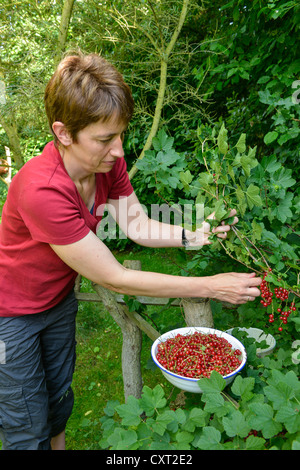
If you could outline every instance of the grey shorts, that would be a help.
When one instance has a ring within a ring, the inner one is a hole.
[[[72,291],[58,306],[41,313],[16,317],[0,317],[0,438],[3,450],[50,450],[50,439],[64,430],[71,413],[74,399],[71,385],[75,364],[75,322],[77,310],[77,301]]]

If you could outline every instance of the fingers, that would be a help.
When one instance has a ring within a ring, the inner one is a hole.
[[[235,209],[232,209],[229,214],[228,217],[232,217],[236,216],[237,212]]]
[[[238,220],[239,220],[237,216],[236,218],[236,213],[237,213],[235,209],[232,209],[229,214],[228,218],[234,217],[233,222],[229,224],[227,223],[226,225],[226,221],[222,221],[220,225],[212,230],[212,233],[216,233],[219,238],[224,239],[227,237],[227,233],[230,231],[232,226],[237,224]],[[214,217],[214,213],[207,218],[207,220],[215,218]]]
[[[216,233],[218,237],[224,239],[227,237],[227,233],[231,230],[231,225],[226,224],[226,226],[224,221],[222,221],[220,226],[217,227],[212,230],[212,233]]]
[[[208,216],[207,219],[207,220],[211,220],[215,218],[215,212],[214,212]]]
[[[231,230],[231,227],[237,223],[239,219],[236,217],[236,213],[237,213],[235,209],[232,209],[228,215],[227,218],[229,218],[234,217],[233,222],[229,224],[225,221],[221,221],[221,224],[217,227],[212,229],[211,233],[210,230],[210,226],[209,221],[214,219],[215,219],[215,212],[214,212],[208,216],[206,220],[208,221],[203,223],[201,228],[202,232],[208,235],[212,233],[216,233],[218,238],[224,239],[227,237],[227,233]],[[208,244],[211,242],[207,242]]]
[[[245,298],[244,298],[242,303],[246,303],[252,301],[253,301],[258,297],[260,296],[261,292],[258,286],[261,284],[262,280],[259,276],[258,278],[255,273],[244,273],[248,279],[247,283],[248,285],[245,290]]]
[[[262,281],[261,277],[257,277],[255,272],[250,273],[225,273],[219,274],[214,277],[218,282],[217,289],[219,291],[217,295],[220,300],[227,301],[233,304],[244,304],[248,302],[256,299],[261,293],[258,287]]]

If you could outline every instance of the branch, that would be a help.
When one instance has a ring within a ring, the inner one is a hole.
[[[164,103],[164,100],[167,83],[167,73],[168,61],[171,53],[175,45],[185,20],[187,14],[189,2],[191,0],[183,0],[183,4],[180,16],[170,41],[166,49],[161,51],[160,56],[161,63],[160,82],[156,106],[151,129],[143,149],[140,155],[137,160],[141,160],[144,156],[145,152],[151,148],[153,138],[154,138],[157,132]],[[135,163],[129,172],[129,178],[131,179],[134,177],[138,170]]]
[[[65,46],[67,41],[67,37],[69,25],[72,13],[73,6],[75,0],[65,0],[63,6],[62,14],[59,29],[59,31],[57,47],[54,59],[54,65],[57,66],[61,59],[62,54],[65,49]]]

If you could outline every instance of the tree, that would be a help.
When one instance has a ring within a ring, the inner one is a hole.
[[[67,43],[67,33],[72,11],[74,0],[66,0],[63,4],[49,0],[39,3],[28,0],[20,4],[7,1],[3,3],[0,9],[1,27],[0,31],[2,47],[0,62],[0,73],[5,84],[6,96],[5,102],[0,105],[0,124],[4,130],[6,135],[1,144],[10,147],[14,161],[16,169],[20,168],[30,156],[30,152],[42,148],[48,134],[48,126],[43,108],[43,96],[45,84],[53,70],[53,66],[59,61]],[[59,25],[57,20],[61,13],[61,19]]]
[[[56,53],[54,59],[54,66],[58,65],[58,64],[61,59],[62,54],[66,47],[67,41],[68,30],[72,13],[74,2],[74,0],[64,0],[64,1],[59,29],[58,41]]]
[[[152,141],[156,134],[159,127],[161,114],[164,104],[164,100],[167,83],[168,64],[169,58],[172,52],[185,20],[189,4],[189,0],[183,0],[182,9],[176,26],[175,27],[169,43],[166,45],[158,22],[157,27],[160,31],[159,38],[160,46],[155,38],[150,35],[147,31],[143,31],[153,45],[155,50],[158,54],[160,59],[160,81],[155,110],[152,125],[143,149],[138,159],[143,159],[144,153],[152,146]],[[136,163],[134,164],[129,173],[129,177],[133,178],[137,171]],[[150,7],[153,12],[155,22],[157,19],[152,4],[149,2]]]

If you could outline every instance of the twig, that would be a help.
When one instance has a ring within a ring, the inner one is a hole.
[[[262,258],[268,268],[270,267],[267,261],[260,250],[257,247],[248,237],[244,236],[247,241],[255,248]],[[237,228],[236,230],[238,230]]]
[[[238,233],[239,232],[237,228],[236,230],[236,227],[232,226],[231,228],[233,232],[234,232],[241,242],[247,251],[250,257],[256,262],[257,262],[257,259],[253,256],[251,252],[244,242],[241,237]]]
[[[202,155],[206,169],[207,169],[208,173],[210,173],[210,171],[207,165],[206,158],[205,160],[204,153],[204,146],[206,140],[207,140],[206,137],[202,143]]]
[[[218,239],[219,242],[224,249],[228,255],[229,256],[234,260],[245,266],[249,269],[249,266],[233,256],[226,247],[221,241],[222,240]],[[261,274],[261,272],[253,268],[251,268],[251,269],[259,274]]]

